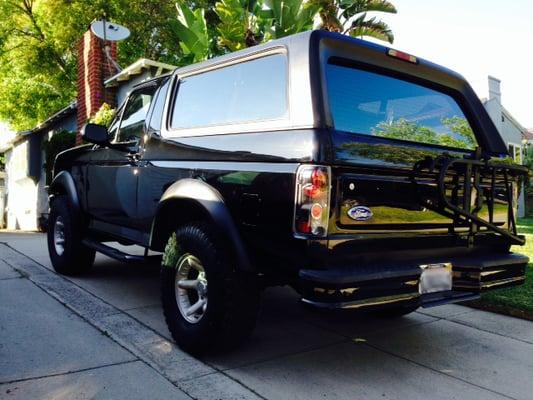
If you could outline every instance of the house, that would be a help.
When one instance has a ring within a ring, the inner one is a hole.
[[[1,201],[5,206],[6,219],[5,224],[8,229],[37,230],[41,228],[42,221],[48,212],[47,194],[45,188],[47,183],[44,162],[43,143],[48,140],[55,133],[62,130],[75,131],[76,127],[76,102],[73,102],[31,130],[20,132],[4,145],[0,151],[4,152],[5,162],[5,184],[4,195]]]
[[[9,142],[15,137],[16,133],[11,130],[7,125],[0,122],[0,229],[4,229],[6,224],[5,201],[5,195],[7,190],[6,185],[6,181],[7,177],[5,172],[4,163],[5,159],[4,156],[4,151],[9,148]]]
[[[526,147],[528,147],[532,145],[533,145],[533,128],[528,128],[524,135],[524,139],[523,144],[525,141]]]
[[[501,97],[501,80],[489,75],[488,80],[489,97],[482,99],[485,108],[507,146],[510,155],[516,163],[523,164],[525,151],[527,147],[528,140],[526,136],[527,131],[511,114],[502,104]],[[524,190],[522,188],[518,203],[518,217],[524,217],[526,211]]]
[[[119,106],[126,98],[130,90],[138,83],[156,76],[174,70],[174,66],[147,59],[140,59],[116,74],[105,61],[100,40],[88,30],[78,44],[78,95],[76,100],[44,121],[33,129],[18,133],[0,145],[0,151],[5,157],[5,188],[0,190],[0,206],[4,203],[6,218],[4,224],[8,229],[21,230],[37,230],[42,229],[49,210],[45,166],[45,156],[42,145],[57,132],[65,130],[78,133],[77,144],[81,143],[80,129],[99,108],[104,101]],[[116,57],[116,45],[111,53]],[[2,227],[2,214],[0,214],[0,227]]]
[[[120,105],[127,97],[132,87],[148,79],[168,72],[174,70],[176,66],[155,61],[149,59],[141,58],[108,79],[105,80],[104,84],[107,89],[115,89],[115,98],[116,104]]]
[[[488,76],[489,96],[487,99],[482,99],[484,105],[489,115],[496,126],[506,144],[508,145],[509,154],[516,162],[521,164],[523,160],[523,150],[525,142],[527,129],[522,126],[501,103],[501,81],[494,77]]]

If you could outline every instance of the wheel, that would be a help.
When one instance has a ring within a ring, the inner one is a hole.
[[[194,354],[211,352],[237,345],[251,333],[255,325],[259,301],[259,291],[256,277],[237,270],[230,253],[226,250],[216,232],[206,223],[200,222],[189,224],[179,228],[170,238],[165,249],[161,270],[162,305],[168,328],[177,344],[186,351]]]
[[[48,248],[51,261],[54,268],[58,273],[66,275],[76,275],[88,271],[93,264],[95,256],[95,251],[83,245],[81,231],[79,223],[74,217],[69,207],[67,200],[64,196],[59,196],[52,201],[49,219],[49,223],[47,233]]]

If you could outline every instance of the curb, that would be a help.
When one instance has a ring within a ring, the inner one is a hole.
[[[143,361],[185,393],[195,399],[231,400],[236,399],[264,399],[252,390],[214,367],[200,361],[181,350],[172,342],[134,318],[63,277],[55,273],[4,243],[0,243],[0,248],[4,261],[41,289],[107,336]]]

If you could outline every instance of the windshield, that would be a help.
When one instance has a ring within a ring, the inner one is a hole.
[[[456,101],[448,95],[417,84],[349,66],[340,65],[330,61],[326,67],[327,90],[330,109],[335,128],[339,130],[361,134],[446,146],[463,149],[475,149],[477,143],[471,127]]]

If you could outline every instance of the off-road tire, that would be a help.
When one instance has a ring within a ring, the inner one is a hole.
[[[72,212],[65,196],[58,196],[52,200],[48,224],[47,237],[49,254],[53,266],[56,272],[65,275],[78,275],[86,272],[92,267],[95,257],[95,251],[82,244],[82,230],[79,222]],[[64,236],[63,251],[60,255],[56,249],[54,241],[55,228],[58,217],[62,223]]]
[[[169,329],[177,344],[183,349],[193,354],[212,353],[238,345],[249,336],[255,326],[259,301],[259,290],[256,276],[238,270],[233,255],[226,247],[217,232],[206,222],[196,222],[179,227],[169,240],[165,249],[160,275],[163,312]],[[183,258],[191,255],[197,258],[203,266],[207,283],[207,305],[200,320],[194,323],[188,322],[179,310],[176,295],[175,282],[178,266]]]

